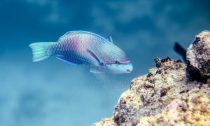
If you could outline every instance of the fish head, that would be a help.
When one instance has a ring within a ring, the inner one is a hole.
[[[124,51],[115,45],[113,44],[109,44],[111,45],[108,45],[105,53],[103,54],[105,54],[103,58],[104,64],[105,67],[108,72],[115,73],[131,73],[133,70],[133,66],[131,62],[127,56]]]

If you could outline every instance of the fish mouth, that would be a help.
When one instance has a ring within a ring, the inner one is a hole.
[[[131,73],[133,70],[133,66],[130,66],[132,67],[126,70],[127,73]]]
[[[133,70],[133,65],[132,64],[128,64],[128,68],[126,70],[127,73],[131,73]]]
[[[131,73],[133,71],[129,69],[125,70],[129,73]]]
[[[131,73],[133,70],[133,66],[131,63],[124,65],[121,66],[125,68],[122,68],[125,70],[122,70],[122,73]]]

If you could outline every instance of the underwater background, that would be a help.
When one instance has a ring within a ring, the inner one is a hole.
[[[178,0],[174,1],[160,0],[155,0],[151,1],[145,0],[123,0],[117,1],[109,0],[105,1],[95,0],[90,1],[54,0],[1,0],[0,5],[0,104],[0,126],[87,126],[105,117],[111,116],[113,108],[117,101],[119,96],[128,86],[132,78],[147,73],[148,69],[154,66],[153,59],[157,57],[163,58],[167,56],[176,59],[182,59],[173,49],[174,42],[177,41],[186,48],[191,43],[194,36],[201,31],[210,29],[210,1],[206,0],[199,1],[197,0]],[[134,66],[134,70],[131,74],[113,75],[103,74],[95,75],[89,72],[88,68],[68,65],[53,58],[37,63],[32,63],[32,57],[31,50],[28,46],[30,43],[40,41],[55,41],[66,32],[73,30],[85,30],[97,33],[105,37],[111,35],[115,44],[124,50],[130,58]]]

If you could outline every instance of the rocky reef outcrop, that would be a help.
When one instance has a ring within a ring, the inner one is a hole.
[[[104,119],[92,125],[95,126],[210,126],[210,32],[204,31],[196,36],[195,40],[189,47],[186,54],[187,64],[183,63],[179,60],[173,60],[169,58],[161,59],[157,58],[155,61],[156,67],[149,70],[149,73],[146,75],[138,77],[132,80],[129,89],[122,93],[117,104],[113,113],[113,117]]]

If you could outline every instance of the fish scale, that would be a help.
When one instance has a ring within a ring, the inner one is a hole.
[[[40,42],[31,44],[30,47],[32,48],[33,54],[33,61],[37,62],[45,59],[51,56],[55,56],[59,59],[66,62],[73,64],[85,64],[90,66],[91,68],[91,72],[97,73],[109,71],[109,72],[120,73],[127,73],[131,72],[133,68],[131,63],[124,51],[122,50],[112,42],[112,38],[108,39],[94,33],[86,31],[72,31],[66,33],[58,39],[58,42]]]

